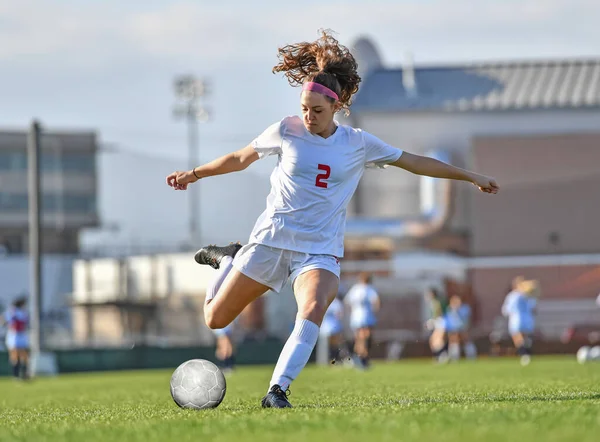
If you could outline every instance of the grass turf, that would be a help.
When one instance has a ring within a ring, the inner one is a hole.
[[[308,367],[293,385],[290,399],[296,408],[289,410],[261,410],[259,403],[266,390],[272,367],[243,367],[228,379],[228,390],[224,401],[217,410],[197,411],[179,409],[171,400],[169,390],[170,371],[147,371],[68,375],[22,383],[7,379],[0,380],[0,441],[6,441],[202,441],[342,441],[346,442],[379,440],[400,441],[504,441],[508,440],[597,442],[600,432],[600,363],[577,364],[574,357],[564,358],[535,358],[529,367],[521,367],[515,359],[492,359],[437,366],[428,361],[409,361],[391,364],[381,363],[366,373],[339,368]]]

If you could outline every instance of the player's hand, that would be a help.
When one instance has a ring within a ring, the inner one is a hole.
[[[472,180],[472,182],[475,186],[479,188],[479,190],[485,193],[497,194],[499,190],[499,187],[496,182],[494,178],[482,175],[475,175]]]
[[[199,179],[194,175],[192,171],[185,171],[183,172],[179,171],[175,171],[167,176],[166,181],[168,185],[176,190],[187,190],[188,185],[197,181]]]

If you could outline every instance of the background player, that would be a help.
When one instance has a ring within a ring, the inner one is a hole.
[[[461,298],[461,303],[459,308],[458,313],[461,319],[460,339],[463,345],[463,349],[466,359],[475,359],[477,356],[477,348],[471,338],[470,333],[471,326],[472,322],[472,307]]]
[[[360,275],[356,284],[351,287],[343,302],[351,308],[350,319],[350,325],[354,334],[354,346],[355,362],[359,368],[368,368],[369,364],[369,355],[372,339],[372,330],[376,323],[376,313],[380,307],[380,300],[378,294],[372,285],[372,276],[365,272]]]
[[[338,291],[338,296],[333,300],[326,312],[321,325],[320,332],[321,336],[328,341],[329,355],[330,361],[335,364],[336,363],[341,362],[348,356],[348,353],[343,335],[344,327],[343,321],[344,317],[344,306],[342,300],[342,293]]]
[[[521,364],[525,365],[529,364],[531,357],[532,337],[535,326],[535,309],[537,302],[536,298],[539,292],[539,285],[537,281],[533,280],[519,280],[515,282],[516,290],[511,291],[507,296],[502,307],[502,314],[508,318],[508,329],[518,354],[521,356]]]
[[[221,362],[221,366],[224,374],[229,374],[235,369],[235,345],[233,339],[233,335],[235,328],[236,321],[234,321],[222,329],[218,329],[212,330],[216,338],[216,357]]]
[[[20,379],[28,379],[29,347],[29,338],[28,334],[29,320],[28,312],[25,308],[27,301],[27,297],[20,297],[13,302],[11,307],[7,309],[2,318],[2,322],[7,326],[8,330],[6,334],[6,344],[9,354],[9,360],[13,370],[13,377]]]
[[[431,333],[429,337],[429,344],[433,357],[439,362],[445,362],[447,359],[446,330],[444,317],[448,308],[447,301],[435,288],[431,287],[425,292],[425,296],[429,317],[425,325]]]

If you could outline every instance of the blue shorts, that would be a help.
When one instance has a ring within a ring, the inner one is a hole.
[[[29,337],[27,333],[21,332],[16,333],[9,331],[6,336],[6,346],[9,350],[18,349],[29,349]]]
[[[448,333],[456,333],[462,331],[465,327],[464,321],[457,320],[447,316],[442,317],[438,317],[435,321],[435,329],[440,330],[446,331]]]

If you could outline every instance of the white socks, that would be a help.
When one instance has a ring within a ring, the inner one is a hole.
[[[224,256],[221,260],[219,269],[215,277],[208,287],[206,291],[205,304],[211,301],[217,294],[219,289],[232,268],[233,258],[229,256]]]
[[[451,360],[459,360],[460,358],[460,345],[455,343],[450,343],[448,347],[448,355]]]
[[[306,365],[315,346],[319,335],[319,327],[314,323],[305,319],[296,319],[295,325],[293,330],[282,350],[272,376],[269,389],[274,385],[279,385],[284,392]]]

